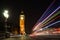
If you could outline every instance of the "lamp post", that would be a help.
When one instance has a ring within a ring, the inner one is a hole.
[[[4,10],[3,14],[5,18],[5,30],[6,34],[5,34],[7,38],[8,33],[7,35],[8,32],[7,29],[7,20],[9,16],[8,11],[9,10]]]

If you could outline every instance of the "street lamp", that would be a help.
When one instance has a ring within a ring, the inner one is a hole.
[[[9,18],[8,10],[4,10],[3,14],[5,18],[5,22],[7,22],[8,16]]]
[[[4,10],[3,14],[5,18],[5,26],[6,36],[6,38],[8,34],[6,33],[8,33],[7,26],[7,20],[9,16],[8,11],[9,10]]]
[[[3,14],[6,19],[8,19],[9,16],[8,11],[9,10],[4,10],[4,13]]]

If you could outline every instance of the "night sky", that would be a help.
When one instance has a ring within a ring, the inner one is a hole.
[[[53,1],[54,0],[1,0],[3,1],[0,0],[0,26],[1,26],[0,30],[3,30],[4,27],[2,27],[4,24],[4,19],[5,19],[3,15],[4,14],[2,14],[5,9],[9,10],[9,14],[10,16],[7,22],[9,26],[10,24],[11,28],[15,27],[13,28],[19,28],[19,16],[21,11],[23,10],[25,15],[25,23],[26,33],[29,33],[27,34],[31,33],[33,27],[36,23],[37,21],[42,15],[48,7]]]

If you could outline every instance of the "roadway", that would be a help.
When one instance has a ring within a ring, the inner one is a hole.
[[[60,40],[60,35],[45,35],[43,36],[37,36],[33,38],[28,36],[24,36],[18,37],[6,38],[2,40]]]
[[[26,35],[23,35],[19,37],[15,37],[5,38],[2,40],[32,40],[32,38],[30,38],[30,37]]]

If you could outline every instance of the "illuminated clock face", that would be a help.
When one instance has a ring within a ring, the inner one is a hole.
[[[23,20],[24,19],[24,15],[20,15],[20,19]]]
[[[22,20],[25,18],[21,17]]]

